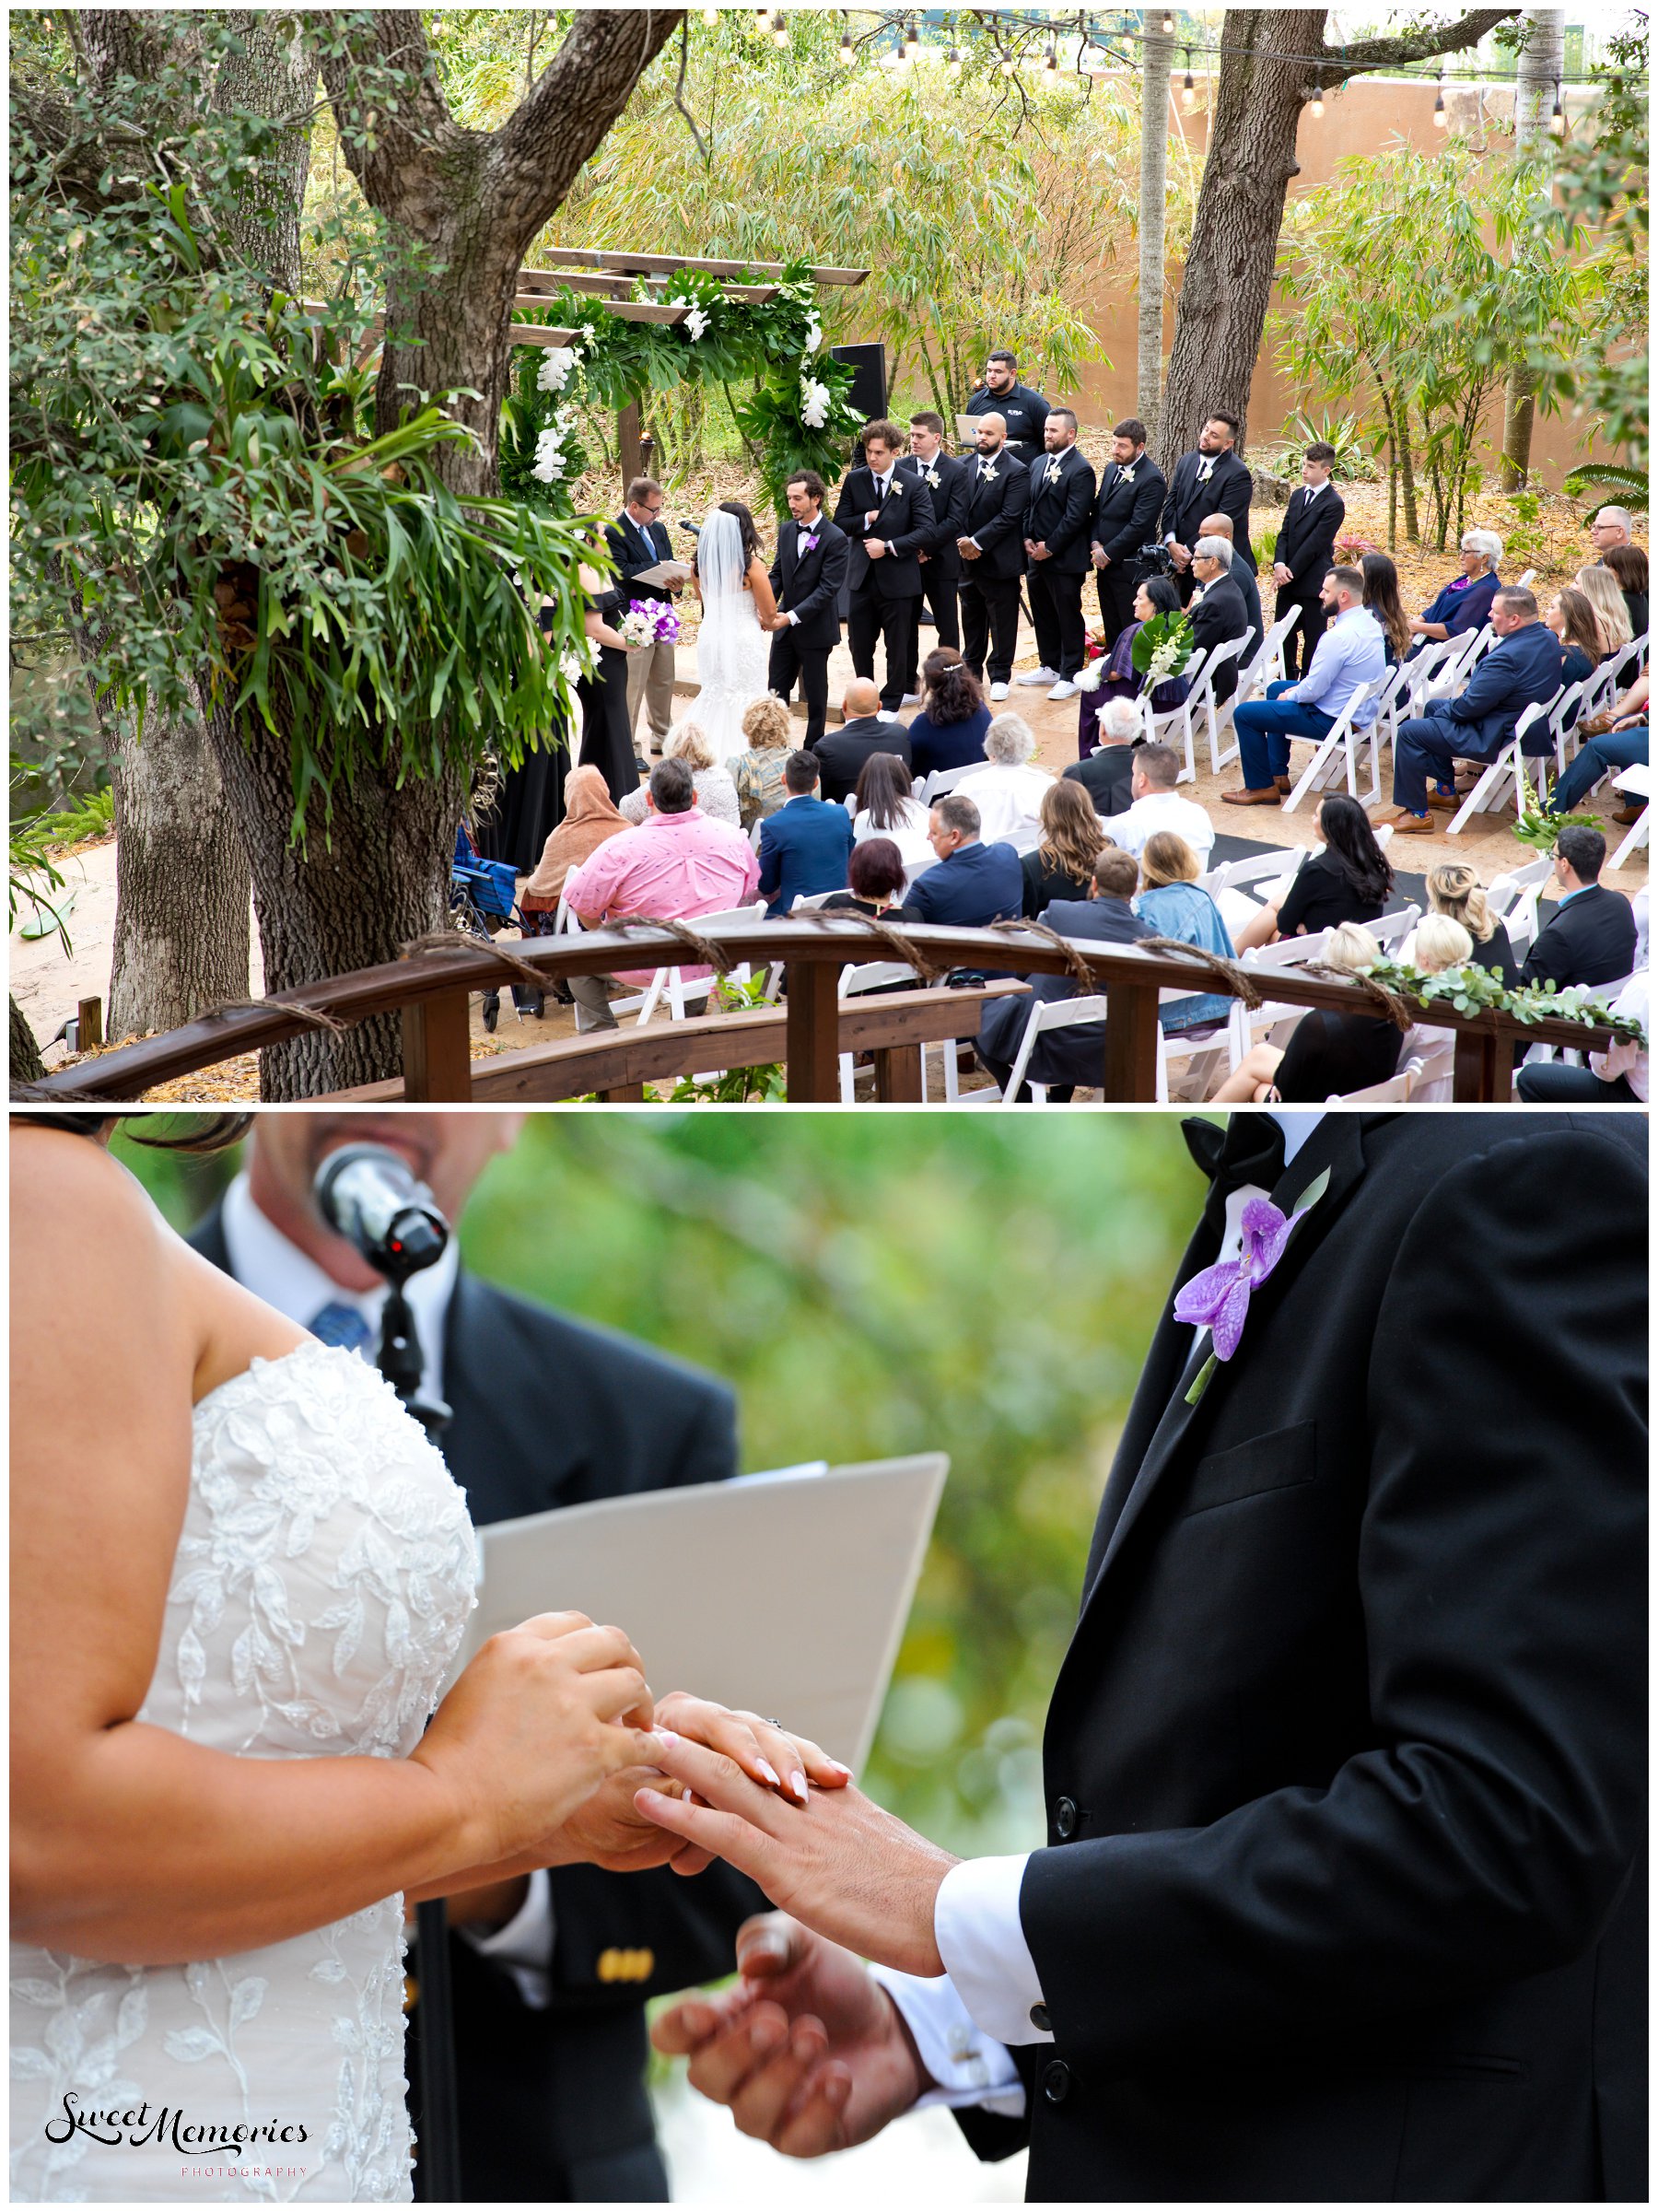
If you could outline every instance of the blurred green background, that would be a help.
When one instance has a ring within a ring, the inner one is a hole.
[[[1070,1632],[1095,1508],[1150,1334],[1203,1192],[1173,1115],[772,1114],[703,1109],[689,1113],[571,1112],[533,1116],[515,1151],[490,1167],[461,1225],[466,1264],[514,1291],[640,1338],[723,1375],[739,1390],[745,1469],[944,1449],[952,1466],[867,1780],[874,1795],[959,1854],[1030,1847],[1042,1840],[1039,1740],[1047,1698]],[[157,1153],[121,1136],[116,1147],[179,1227],[189,1225],[237,1167],[238,1151],[202,1159]]]

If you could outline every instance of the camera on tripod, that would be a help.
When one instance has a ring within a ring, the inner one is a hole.
[[[1174,566],[1173,557],[1166,544],[1160,543],[1149,543],[1138,547],[1134,557],[1136,565],[1144,576],[1173,576]]]

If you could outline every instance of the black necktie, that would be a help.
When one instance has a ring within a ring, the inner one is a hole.
[[[1183,1120],[1182,1128],[1190,1155],[1201,1170],[1211,1178],[1211,1200],[1222,1201],[1232,1191],[1247,1185],[1271,1191],[1284,1172],[1284,1131],[1270,1112],[1233,1111],[1224,1130],[1211,1122],[1196,1118]]]

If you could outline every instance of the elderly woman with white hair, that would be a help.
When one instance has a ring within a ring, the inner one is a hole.
[[[1036,849],[1044,836],[1040,814],[1043,797],[1054,779],[1048,772],[1030,765],[1037,742],[1028,723],[1018,714],[1004,713],[992,719],[984,739],[987,766],[974,769],[953,788],[958,795],[971,800],[980,813],[982,843],[1009,843],[1022,857]]]
[[[1473,528],[1464,533],[1460,542],[1462,570],[1407,626],[1419,643],[1458,636],[1484,626],[1500,582],[1499,568],[1503,554],[1503,540],[1493,532]]]
[[[712,740],[701,723],[688,718],[671,730],[663,743],[663,758],[681,758],[692,772],[695,805],[706,817],[741,828],[741,805],[735,782],[729,770],[718,763]],[[622,800],[618,810],[626,821],[637,826],[645,822],[648,813],[648,788],[644,784]]]

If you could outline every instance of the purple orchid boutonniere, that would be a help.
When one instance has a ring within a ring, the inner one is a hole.
[[[1255,1197],[1246,1201],[1241,1215],[1242,1248],[1238,1258],[1204,1270],[1178,1292],[1173,1307],[1174,1319],[1211,1328],[1212,1352],[1185,1394],[1185,1403],[1195,1406],[1205,1392],[1220,1362],[1232,1360],[1239,1347],[1253,1291],[1266,1282],[1279,1264],[1294,1227],[1326,1191],[1331,1175],[1326,1167],[1303,1192],[1288,1216],[1269,1200]]]
[[[798,541],[797,553],[804,553],[816,549],[819,542],[817,533],[803,534]]]

